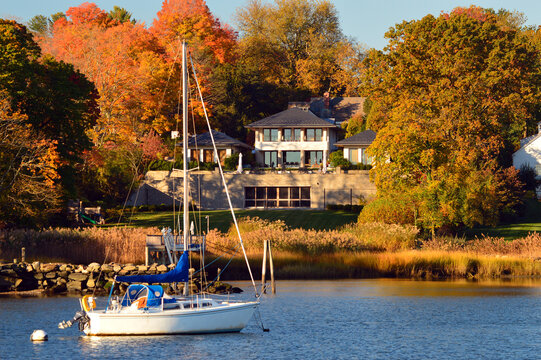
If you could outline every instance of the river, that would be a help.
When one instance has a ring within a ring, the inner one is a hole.
[[[270,331],[265,333],[254,319],[241,333],[210,335],[201,335],[93,338],[82,336],[75,327],[65,330],[57,329],[57,323],[71,318],[78,308],[78,299],[73,297],[15,298],[0,298],[0,359],[156,359],[169,358],[192,359],[454,359],[528,359],[541,358],[541,280],[479,282],[455,281],[438,282],[378,279],[373,280],[316,281],[281,281],[277,283],[277,295],[264,297],[260,310],[264,324]],[[34,329],[44,329],[49,335],[49,342],[33,343],[28,339]],[[250,292],[249,284],[243,282],[234,284]]]

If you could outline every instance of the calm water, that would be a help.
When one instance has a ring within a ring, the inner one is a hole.
[[[459,282],[425,282],[390,280],[357,280],[352,281],[282,281],[277,283],[278,295],[265,297],[260,310],[266,327],[270,328],[270,332],[264,333],[254,320],[241,333],[215,335],[89,338],[81,335],[75,327],[65,330],[58,330],[57,322],[71,318],[78,307],[78,299],[69,297],[13,299],[0,297],[0,359],[63,358],[130,359],[153,358],[216,359],[442,359],[450,358],[523,359],[541,358],[541,281],[479,283]],[[34,329],[45,329],[49,335],[49,342],[31,343],[28,338]],[[249,289],[246,283],[241,283],[244,288]]]

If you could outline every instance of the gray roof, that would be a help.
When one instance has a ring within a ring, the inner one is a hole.
[[[252,149],[252,147],[219,131],[211,130],[217,147],[241,147],[249,149]],[[196,148],[196,143],[198,148],[212,148],[212,142],[211,137],[209,131],[195,136],[190,136],[188,140],[188,148]],[[182,141],[176,145],[178,146],[182,146]]]
[[[245,126],[249,128],[281,128],[285,127],[308,128],[335,128],[337,126],[316,116],[310,111],[304,110],[297,108],[291,108],[270,116],[258,121],[257,121]]]
[[[360,145],[369,145],[373,142],[376,137],[376,132],[371,130],[367,130],[335,143],[336,146],[341,147]]]
[[[324,101],[324,97],[315,97],[311,99],[309,106],[312,112],[321,117],[330,117],[335,119],[337,123],[340,123],[348,120],[357,114],[364,115],[364,105],[365,97],[337,97],[330,99],[329,106],[329,110],[325,112]]]

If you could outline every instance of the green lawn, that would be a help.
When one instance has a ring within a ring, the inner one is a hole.
[[[498,226],[489,228],[488,227],[478,228],[467,230],[464,234],[468,239],[476,237],[480,237],[484,235],[494,237],[502,237],[507,240],[511,240],[527,236],[531,232],[541,232],[541,202],[534,200],[527,202],[523,215],[519,216],[515,222],[511,223],[502,224]]]
[[[323,230],[335,229],[345,224],[355,222],[359,214],[340,211],[318,210],[287,210],[241,210],[235,211],[237,218],[248,217],[257,217],[270,220],[282,220],[291,228],[297,228]],[[121,222],[120,226],[126,225],[136,227],[173,227],[173,212],[139,212],[132,215],[131,219]],[[201,221],[203,229],[206,229],[206,221],[205,217],[209,215],[210,229],[216,228],[223,232],[227,231],[232,223],[232,218],[229,210],[217,210],[213,211],[201,211]],[[190,219],[194,219],[194,212],[190,212]],[[115,226],[116,224],[109,223],[107,226]],[[199,215],[198,211],[195,215]]]

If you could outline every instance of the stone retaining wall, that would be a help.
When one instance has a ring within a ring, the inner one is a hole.
[[[164,273],[174,268],[174,264],[170,266],[154,264],[149,266],[128,264],[124,265],[111,263],[101,265],[97,263],[92,263],[88,265],[58,264],[53,263],[43,264],[34,261],[33,263],[14,263],[0,264],[0,293],[16,292],[34,290],[41,290],[48,294],[71,293],[81,294],[94,293],[102,294],[106,292],[106,284],[112,282],[116,275],[144,275]],[[233,288],[227,284],[217,282],[207,289],[208,292],[238,292],[239,289]],[[194,293],[199,292],[200,287],[198,279],[194,279],[190,284],[190,291]],[[176,293],[183,288],[173,288],[168,284],[164,284],[167,293]],[[123,284],[119,284],[119,289],[122,293],[127,287]]]

